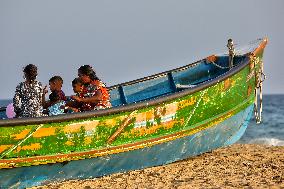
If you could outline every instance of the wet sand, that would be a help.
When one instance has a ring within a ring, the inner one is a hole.
[[[73,180],[57,183],[53,183],[48,185],[32,188],[43,189],[74,189],[109,188],[113,189],[120,188],[154,188],[222,188],[284,188],[284,146],[272,147],[260,145],[246,144],[244,145],[236,144],[229,147],[219,149],[194,157],[163,166],[154,167],[125,173],[119,173],[99,178],[82,180]]]

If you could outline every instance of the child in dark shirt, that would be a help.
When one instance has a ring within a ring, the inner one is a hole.
[[[66,97],[64,92],[62,91],[63,79],[59,76],[52,76],[54,77],[50,78],[49,83],[49,85],[51,93],[56,91],[59,94],[60,100],[66,101]]]
[[[58,96],[59,94],[59,99],[63,101],[66,101],[67,100],[65,94],[62,90],[63,80],[60,76],[53,76],[53,77],[49,79],[49,86],[51,93],[51,94],[55,92],[56,92]],[[44,108],[48,108],[51,104],[50,99],[48,101],[44,103]],[[46,89],[45,94],[48,92]]]

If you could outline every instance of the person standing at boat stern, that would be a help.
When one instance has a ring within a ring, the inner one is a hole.
[[[81,103],[81,111],[86,111],[103,109],[111,107],[110,98],[108,90],[103,82],[97,77],[95,72],[91,66],[87,65],[82,65],[78,70],[78,76],[82,82],[84,86],[83,85],[82,96],[84,97],[76,96],[71,96],[72,99],[77,101],[77,102]]]
[[[38,117],[43,116],[44,91],[45,89],[40,82],[36,80],[38,74],[36,65],[30,64],[26,66],[23,69],[25,81],[18,84],[16,88],[15,93],[13,100],[13,104],[15,113],[17,118],[26,117]]]

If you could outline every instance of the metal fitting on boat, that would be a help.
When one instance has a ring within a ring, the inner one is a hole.
[[[227,45],[229,52],[229,68],[231,69],[233,66],[233,59],[235,55],[235,50],[233,44],[233,40],[231,39],[229,39]]]

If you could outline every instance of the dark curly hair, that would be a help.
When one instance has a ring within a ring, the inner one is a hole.
[[[79,73],[89,76],[91,80],[99,80],[99,79],[96,75],[95,71],[93,69],[90,65],[85,65],[81,66],[78,70]]]
[[[48,82],[53,82],[57,81],[61,83],[62,84],[63,84],[63,80],[62,77],[58,76],[54,76],[48,80],[50,81]]]
[[[36,78],[38,73],[37,72],[37,68],[36,66],[32,64],[28,64],[28,65],[24,67],[23,71],[25,74],[26,79],[30,81],[35,81]]]
[[[73,78],[72,85],[73,86],[77,84],[83,84],[80,78],[75,78],[74,80]]]

